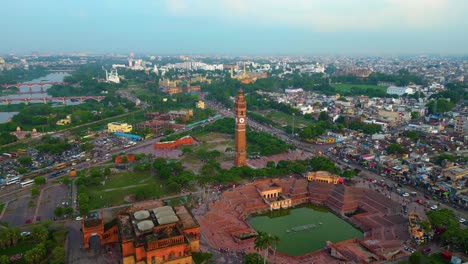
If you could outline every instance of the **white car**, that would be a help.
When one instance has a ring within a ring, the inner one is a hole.
[[[437,210],[438,206],[436,205],[432,205],[430,208],[430,209],[435,210]]]
[[[408,197],[411,195],[408,193],[403,193],[402,196],[404,197]]]
[[[30,234],[30,232],[28,231],[24,231],[19,234],[22,236],[29,236]]]
[[[82,219],[82,217],[81,216],[77,216],[75,219],[79,221],[83,220]]]
[[[463,218],[459,218],[459,221],[460,223],[464,223],[466,220]]]

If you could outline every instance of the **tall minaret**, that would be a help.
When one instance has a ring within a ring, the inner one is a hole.
[[[236,124],[235,125],[235,140],[236,156],[234,161],[234,165],[238,167],[242,166],[247,165],[246,152],[246,103],[244,99],[244,95],[242,90],[239,90],[235,103],[234,109],[236,118],[235,119]]]

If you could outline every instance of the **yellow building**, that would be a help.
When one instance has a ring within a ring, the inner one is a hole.
[[[309,172],[307,175],[308,182],[309,181],[313,181],[331,184],[337,184],[341,182],[343,180],[337,175],[331,174],[330,172],[324,171],[318,171],[314,172]]]
[[[122,132],[127,133],[132,131],[132,125],[130,125],[126,123],[112,122],[113,123],[108,123],[108,132],[112,133],[113,132]]]
[[[71,115],[66,115],[68,116],[64,119],[61,119],[56,122],[56,125],[67,125],[71,123]]]
[[[204,109],[205,108],[205,104],[203,100],[202,102],[201,100],[197,102],[196,107],[196,108],[200,109]]]
[[[282,193],[282,187],[274,183],[269,182],[260,183],[256,184],[257,191],[263,199],[265,203],[269,205],[271,211],[276,210],[283,208],[284,209],[288,208],[292,206],[292,201],[290,197]]]

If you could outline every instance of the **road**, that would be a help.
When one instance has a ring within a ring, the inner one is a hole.
[[[382,176],[374,172],[355,164],[350,163],[346,163],[330,153],[326,153],[324,154],[335,162],[343,166],[350,166],[351,168],[361,170],[361,175],[365,178],[370,178],[375,179],[378,181],[384,180],[387,183],[393,184],[394,186],[398,183],[390,178]],[[468,211],[460,209],[456,209],[452,207],[434,200],[432,199],[428,199],[424,198],[424,194],[418,190],[410,186],[402,185],[402,187],[397,187],[404,192],[408,193],[415,192],[417,193],[417,198],[412,197],[408,197],[408,199],[422,199],[423,201],[427,201],[432,205],[440,203],[439,208],[444,208],[449,209],[454,211],[458,217],[462,217],[468,220]],[[400,196],[402,201],[403,197],[395,192],[394,195]]]
[[[350,166],[355,169],[363,171],[362,175],[367,178],[371,178],[379,180],[384,180],[388,183],[398,184],[394,181],[386,177],[383,177],[375,173],[355,164],[350,164],[341,160],[337,157],[326,151],[331,146],[326,144],[320,145],[314,145],[299,141],[291,135],[284,132],[284,131],[277,128],[266,126],[257,122],[254,120],[249,119],[248,124],[255,129],[261,131],[266,132],[306,152],[317,155],[319,151],[342,166]],[[217,103],[205,99],[205,105],[216,110],[226,116],[231,117],[235,117],[233,112]],[[410,186],[403,186],[401,189],[405,192],[409,193],[413,192],[417,192],[417,197],[429,201],[430,205],[439,204],[439,201],[435,201],[431,199],[425,199],[423,194],[418,190],[415,189]],[[468,219],[468,211],[461,209],[457,209],[445,204],[441,203],[440,204],[439,208],[445,208],[453,210],[458,217],[463,217],[464,219]]]

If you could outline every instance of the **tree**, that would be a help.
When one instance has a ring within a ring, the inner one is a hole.
[[[40,193],[37,187],[33,187],[32,189],[31,187],[31,194],[32,196],[36,196],[40,194]]]
[[[390,154],[397,153],[402,154],[406,152],[405,148],[402,145],[398,144],[390,144],[386,149],[386,151]]]
[[[413,111],[412,113],[411,111],[411,118],[412,120],[416,120],[420,117],[420,113],[418,112]]]
[[[48,231],[42,226],[34,226],[31,230],[31,235],[33,239],[37,242],[41,243],[46,241],[48,237]]]
[[[64,264],[65,262],[65,249],[62,247],[55,247],[52,251],[49,261],[50,264]]]
[[[341,175],[345,178],[350,179],[354,177],[355,175],[356,177],[356,172],[353,170],[345,170]]]
[[[10,229],[7,228],[0,231],[0,246],[3,250],[11,245],[11,233]]]
[[[34,181],[36,185],[42,185],[46,183],[46,181],[45,177],[41,176],[37,176],[39,177],[34,178]]]
[[[21,157],[20,157],[16,160],[22,165],[28,165],[32,163],[32,158],[29,156],[23,156]]]
[[[20,228],[16,226],[11,229],[11,239],[12,245],[16,245],[21,235],[21,230]]]
[[[325,111],[321,111],[318,117],[318,121],[328,121],[329,119],[328,113]]]
[[[414,131],[408,131],[406,134],[407,137],[413,140],[417,139],[418,137],[419,139],[419,135],[418,132]]]
[[[0,264],[10,264],[10,259],[9,257],[5,255],[1,255],[0,258]]]
[[[264,259],[257,253],[250,253],[245,255],[243,260],[243,264],[254,264],[263,263],[264,261]]]
[[[264,250],[264,264],[266,264],[266,261],[268,257],[268,249],[271,245],[271,244],[275,242],[276,243],[279,239],[279,238],[270,234],[265,232],[259,231],[257,237],[256,237],[254,242],[255,244],[255,249],[259,250]]]
[[[104,170],[104,174],[105,176],[109,176],[111,173],[111,169],[108,167],[107,166]]]
[[[193,152],[193,150],[189,147],[185,146],[181,148],[182,153],[185,155]]]
[[[426,106],[428,107],[429,113],[435,114],[438,113],[444,113],[450,111],[454,106],[454,104],[446,99],[440,98],[436,100],[431,100]]]
[[[62,207],[56,207],[54,210],[54,214],[55,216],[60,218],[61,217],[63,216],[64,212],[64,208]]]
[[[71,182],[70,178],[67,176],[66,176],[62,178],[62,184],[65,185],[69,185]]]
[[[415,252],[410,256],[409,261],[412,264],[420,264],[421,262],[422,256],[421,252],[417,251]]]

